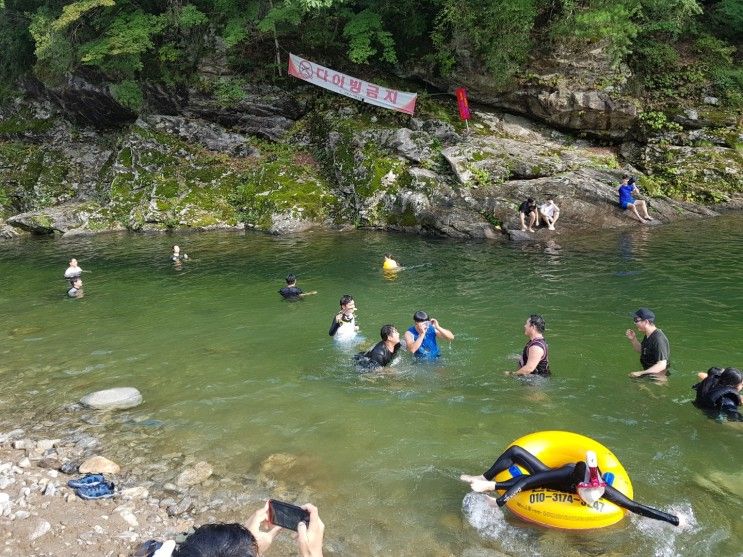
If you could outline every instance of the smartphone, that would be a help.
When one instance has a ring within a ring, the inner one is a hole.
[[[310,519],[309,511],[305,510],[298,506],[280,501],[271,499],[269,502],[269,522],[280,527],[297,531],[299,522],[304,522],[308,527]]]

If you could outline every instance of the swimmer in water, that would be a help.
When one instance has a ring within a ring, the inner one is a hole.
[[[188,259],[188,255],[184,253],[185,254],[180,254],[180,247],[177,245],[173,245],[172,248],[171,261],[176,262],[186,260]]]
[[[401,346],[399,331],[392,325],[388,324],[383,326],[380,331],[381,341],[376,344],[373,348],[366,352],[360,352],[353,357],[359,366],[367,369],[371,369],[388,366],[394,361]]]
[[[384,255],[383,270],[389,270],[387,271],[395,270],[399,270],[400,266],[390,253],[387,253]]]
[[[64,277],[69,280],[71,286],[72,286],[74,279],[80,277],[83,271],[78,265],[77,259],[73,258],[69,261],[69,265],[64,273]]]
[[[298,287],[296,285],[297,280],[294,274],[290,273],[286,278],[286,286],[282,288],[278,291],[285,300],[298,300],[305,296],[317,294],[317,291],[304,292]]]
[[[359,328],[356,324],[354,314],[356,310],[355,301],[351,295],[346,294],[341,297],[340,302],[340,311],[334,317],[329,330],[329,335],[338,338],[351,338],[355,336]]]
[[[695,406],[706,411],[714,418],[725,418],[730,421],[743,422],[743,415],[739,410],[741,403],[741,390],[743,390],[743,375],[740,370],[730,367],[724,369],[715,367],[709,369],[707,373],[699,373],[698,376],[701,381],[692,387],[696,392]]]
[[[73,298],[81,298],[84,296],[82,280],[78,277],[71,280],[71,288],[68,289],[67,293],[68,297]]]
[[[461,475],[459,479],[469,484],[472,490],[478,492],[501,490],[506,491],[495,500],[500,508],[509,500],[522,491],[544,488],[578,495],[590,507],[601,497],[621,507],[639,515],[669,523],[678,526],[679,518],[675,516],[633,501],[604,481],[598,468],[596,454],[592,451],[586,451],[586,460],[553,468],[546,465],[540,460],[522,447],[515,445],[508,448],[482,476]],[[515,465],[520,466],[528,470],[528,475],[520,475],[500,483],[492,480],[497,474]]]
[[[443,328],[435,318],[429,318],[428,314],[424,311],[416,311],[413,317],[414,325],[407,330],[404,335],[407,350],[415,355],[415,358],[434,359],[440,356],[440,350],[437,341],[438,337],[450,341],[454,339],[454,335],[450,330]]]

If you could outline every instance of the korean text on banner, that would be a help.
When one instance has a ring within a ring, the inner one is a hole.
[[[467,96],[465,88],[460,87],[455,90],[459,111],[461,119],[465,120],[469,120],[471,117],[470,111],[469,109]]]
[[[417,94],[390,89],[361,80],[335,71],[302,58],[290,53],[288,73],[295,77],[340,94],[374,105],[412,115],[414,111],[417,98]]]

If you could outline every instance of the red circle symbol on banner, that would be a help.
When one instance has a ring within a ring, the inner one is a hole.
[[[305,79],[310,79],[313,75],[313,69],[312,65],[309,61],[303,60],[299,63],[299,71]]]

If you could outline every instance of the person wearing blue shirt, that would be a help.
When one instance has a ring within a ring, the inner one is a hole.
[[[425,311],[416,311],[413,317],[414,325],[407,330],[404,336],[406,349],[418,358],[435,359],[441,354],[437,343],[437,338],[443,338],[449,340],[454,340],[454,334],[449,330],[442,327],[435,318],[430,318]]]
[[[639,194],[639,190],[636,185],[634,177],[624,176],[618,190],[620,207],[624,210],[630,209],[638,220],[643,223],[654,220],[649,215],[646,202],[643,200],[636,200],[632,194]],[[643,211],[643,216],[638,212],[638,208]]]

